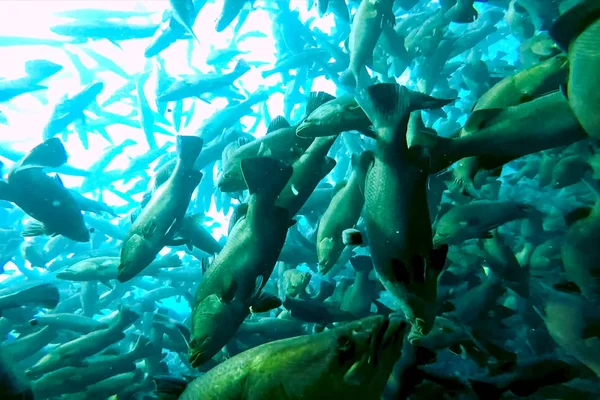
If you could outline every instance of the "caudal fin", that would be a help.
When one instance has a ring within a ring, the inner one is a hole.
[[[305,116],[308,117],[311,113],[324,104],[330,101],[335,99],[336,97],[328,93],[324,92],[311,92],[308,99],[306,107]]]
[[[176,139],[176,149],[179,160],[184,169],[188,170],[193,168],[193,166],[201,151],[203,146],[203,141],[200,137],[194,136],[188,136],[178,135]]]
[[[22,161],[21,165],[37,165],[54,168],[60,167],[62,165],[67,162],[68,156],[62,142],[57,138],[50,138],[32,149],[25,157]]]
[[[394,83],[379,83],[368,87],[364,90],[358,92],[356,96],[356,100],[370,120],[376,128],[390,128],[395,129],[401,122],[406,121],[408,124],[408,118],[411,112],[422,109],[428,109],[439,108],[454,101],[453,99],[437,99],[419,92],[412,91],[405,87]]]
[[[256,157],[241,160],[241,167],[244,179],[247,185],[250,194],[259,196],[266,201],[270,201],[274,202],[277,197],[286,185],[292,174],[294,168],[277,160],[267,157]]]
[[[361,255],[357,256],[355,256],[350,259],[350,262],[352,266],[356,272],[361,272],[366,273],[370,272],[373,268],[373,264],[371,258],[372,257]]]

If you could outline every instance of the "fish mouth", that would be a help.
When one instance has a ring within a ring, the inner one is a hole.
[[[306,133],[313,128],[314,128],[314,125],[305,121],[305,122],[300,123],[300,124],[296,129],[296,135],[299,137],[311,137]]]
[[[381,325],[374,330],[371,336],[369,354],[369,363],[373,365],[378,365],[380,359],[380,355],[384,353],[387,349],[396,345],[398,341],[403,339],[407,325],[405,320],[398,314],[390,314],[383,322]]]
[[[198,352],[191,353],[188,359],[191,365],[195,368],[197,368],[206,362],[204,355],[202,352],[198,351]]]

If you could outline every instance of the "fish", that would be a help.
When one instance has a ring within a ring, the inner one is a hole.
[[[598,103],[598,96],[588,89],[594,85],[594,81],[582,80],[581,76],[585,76],[596,68],[599,58],[594,48],[595,44],[598,39],[598,30],[600,26],[598,18],[598,5],[591,1],[585,1],[570,9],[558,18],[550,29],[549,33],[561,49],[567,53],[569,60],[569,81],[567,88],[569,103],[577,119],[587,134],[595,138],[600,137],[600,132],[596,115],[593,111],[592,105]]]
[[[35,147],[19,162],[17,167],[11,171],[8,177],[8,181],[0,183],[0,198],[13,202],[35,219],[23,233],[26,236],[36,236],[44,234],[55,235],[62,235],[79,242],[87,242],[90,238],[90,233],[84,222],[79,206],[71,194],[63,185],[58,175],[50,177],[43,171],[43,167],[58,167],[65,163],[68,156],[61,141],[55,138],[51,138]]]
[[[213,399],[226,397],[235,398],[243,393],[260,398],[305,398],[322,395],[329,396],[357,395],[364,399],[379,398],[396,359],[400,356],[406,323],[396,318],[388,318],[381,316],[375,316],[346,324],[335,329],[318,334],[287,339],[262,345],[234,357],[187,385],[179,398],[183,400],[199,398]],[[299,385],[286,376],[291,370],[278,368],[283,363],[300,367],[308,374],[304,383]],[[268,380],[254,381],[252,376],[255,372],[263,376],[269,376]],[[252,360],[261,360],[252,370],[248,368]]]
[[[276,198],[292,176],[293,168],[274,159],[264,157],[246,158],[241,161],[242,172],[250,192],[247,214],[237,220],[223,249],[208,267],[203,280],[196,291],[192,313],[192,324],[189,354],[189,362],[194,366],[200,366],[211,358],[225,345],[252,310],[267,310],[280,305],[272,301],[272,295],[261,292],[274,267],[283,246],[291,219],[288,210],[275,205]]]
[[[317,254],[319,262],[319,272],[326,275],[337,262],[344,248],[343,237],[343,231],[354,227],[358,221],[364,205],[365,199],[365,182],[369,164],[370,153],[363,153],[363,155],[357,155],[352,158],[353,167],[353,171],[345,185],[333,197],[327,209],[323,214],[317,230]]]
[[[350,64],[348,68],[340,77],[340,82],[348,86],[355,87],[360,81],[360,77],[365,66],[373,56],[373,52],[381,34],[383,26],[388,25],[395,26],[395,17],[392,9],[393,1],[387,0],[361,1],[353,20],[348,43],[348,47],[350,55]]]
[[[203,139],[193,136],[177,136],[177,145],[178,163],[169,180],[156,191],[128,232],[121,253],[121,262],[119,266],[117,279],[121,282],[130,280],[153,261],[160,250],[167,244],[174,239],[176,233],[181,227],[190,198],[202,178],[202,173],[193,169],[193,164],[203,148]]]
[[[369,87],[357,97],[357,101],[372,122],[380,144],[373,156],[365,181],[365,200],[364,211],[374,267],[383,285],[402,301],[402,309],[413,325],[411,329],[412,338],[428,333],[435,318],[436,281],[445,261],[447,247],[442,246],[434,248],[426,196],[427,160],[420,147],[407,147],[406,130],[410,112],[424,108],[437,108],[452,101],[436,99],[418,92],[413,92],[398,84],[377,84]]]

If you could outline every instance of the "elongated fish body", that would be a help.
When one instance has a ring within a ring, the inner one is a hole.
[[[242,160],[242,171],[250,192],[250,196],[247,213],[238,219],[230,233],[223,249],[211,264],[197,289],[192,310],[192,323],[189,360],[193,366],[198,367],[212,358],[233,336],[252,308],[257,310],[265,308],[265,296],[260,293],[271,274],[284,243],[290,220],[288,211],[275,205],[275,200],[292,175],[292,168],[274,159],[259,157]],[[278,301],[273,307],[278,307],[282,303]]]
[[[196,41],[199,41],[192,29],[193,27],[193,22],[195,19],[194,0],[169,0],[173,13],[173,17],[182,25],[189,34],[193,36]]]
[[[551,36],[568,55],[570,64],[568,91],[569,103],[579,122],[583,127],[587,134],[597,139],[600,139],[600,114],[598,110],[600,103],[600,79],[597,72],[600,68],[600,4],[593,0],[587,0],[572,8],[561,16],[550,30]]]
[[[393,25],[395,18],[392,10],[393,0],[362,0],[354,17],[351,29],[349,40],[350,64],[347,70],[340,79],[341,82],[350,86],[356,86],[363,68],[372,57],[384,24],[389,23]]]
[[[296,129],[296,134],[301,137],[316,137],[336,135],[345,131],[356,130],[363,132],[368,131],[371,123],[362,110],[355,101],[353,96],[347,95],[339,97],[324,104],[311,113]]]
[[[59,234],[79,242],[87,242],[90,238],[89,232],[85,225],[79,205],[69,191],[63,185],[59,177],[50,177],[43,171],[43,167],[57,167],[64,164],[68,157],[64,147],[58,138],[52,138],[35,147],[28,155],[24,157],[8,175],[8,183],[0,181],[0,198],[13,202],[29,215],[40,222],[33,223],[25,230],[24,235],[31,236],[36,236],[44,234],[55,235]]]
[[[438,159],[439,164],[433,168],[438,171],[453,162],[471,156],[478,156],[478,162],[481,168],[492,169],[499,167],[510,161],[523,156],[537,152],[571,144],[586,138],[587,136],[571,109],[567,100],[561,92],[557,91],[517,106],[498,109],[487,109],[475,111],[466,122],[464,129],[472,133],[449,141],[444,141],[440,149],[442,153]]]
[[[169,180],[159,187],[131,227],[124,242],[121,252],[121,262],[118,273],[118,280],[124,282],[132,278],[149,265],[164,246],[170,243],[181,226],[192,194],[202,178],[202,173],[193,169],[193,164],[201,151],[203,143],[202,139],[194,136],[177,136],[177,143],[178,163]]]
[[[569,280],[575,283],[580,289],[583,296],[596,305],[600,300],[600,250],[597,244],[600,237],[600,200],[596,204],[590,212],[588,216],[576,222],[570,227],[564,243],[561,247],[561,255],[564,268]]]
[[[357,157],[353,157],[353,170],[345,186],[338,191],[332,199],[327,209],[321,217],[317,232],[317,252],[319,263],[319,270],[321,274],[325,274],[330,271],[337,262],[345,246],[342,240],[342,232],[346,229],[354,227],[358,221],[364,205],[364,187],[369,159],[369,153],[365,153],[362,158],[362,162]]]
[[[420,109],[441,107],[451,101],[439,100],[394,84],[377,84],[367,88],[365,92],[356,98],[360,105],[373,123],[378,139],[372,163],[365,180],[365,205],[364,210],[373,264],[382,283],[401,303],[401,308],[413,325],[410,336],[415,337],[426,333],[431,329],[435,315],[437,277],[443,266],[447,249],[433,250],[431,225],[427,200],[428,161],[420,146],[408,147],[406,136],[410,112]]]
[[[295,400],[329,398],[357,398],[369,400],[380,399],[382,393],[393,366],[402,353],[403,339],[406,324],[397,317],[374,316],[345,324],[337,328],[317,334],[280,340],[262,345],[244,352],[220,364],[201,377],[190,383],[179,399],[184,400],[269,400],[284,399]]]
[[[216,30],[217,32],[221,32],[226,29],[241,12],[247,0],[223,0],[223,7],[220,15],[217,21]]]
[[[568,73],[568,60],[565,55],[561,54],[542,62],[532,67],[505,78],[480,97],[474,107],[473,111],[485,109],[501,108],[515,106],[531,101],[544,94],[554,91],[566,81]],[[452,171],[454,182],[459,190],[466,194],[476,196],[473,180],[476,174],[485,162],[477,157],[468,157],[459,161],[458,165]],[[473,133],[462,129],[459,136],[465,136]]]
[[[510,201],[491,201],[483,200],[459,206],[452,208],[439,219],[436,225],[436,230],[434,238],[434,244],[459,244],[466,240],[477,238],[485,238],[490,236],[490,231],[504,224],[513,220],[525,218],[531,215],[534,210],[533,207],[518,202]]]

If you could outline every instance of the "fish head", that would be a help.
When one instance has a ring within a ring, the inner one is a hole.
[[[118,268],[118,281],[123,282],[130,280],[152,262],[155,258],[156,254],[151,247],[153,247],[140,235],[134,234],[124,242],[121,252],[121,262]]]
[[[239,162],[233,162],[227,164],[224,168],[221,175],[218,179],[217,184],[219,190],[225,193],[228,193],[245,190],[246,186],[245,181],[242,174],[241,166]]]
[[[318,268],[320,273],[324,275],[332,269],[336,263],[344,247],[337,246],[334,240],[330,238],[326,238],[317,243],[317,254],[319,262]]]
[[[378,380],[380,385],[384,385],[394,365],[401,355],[405,333],[407,325],[403,318],[395,314],[386,317],[379,315],[352,322],[335,329],[336,335],[330,351],[334,352],[334,359],[343,377],[343,381],[347,384],[356,385],[371,384]]]
[[[331,135],[331,128],[317,115],[313,115],[320,110],[317,110],[304,120],[300,124],[296,129],[296,135],[300,137],[320,137],[327,136]]]
[[[194,368],[200,366],[208,361],[222,349],[233,336],[244,319],[247,313],[243,312],[243,305],[235,299],[229,302],[225,301],[215,294],[211,294],[205,298],[198,304],[194,308],[192,312],[192,320],[191,339],[189,345],[189,361]]]

